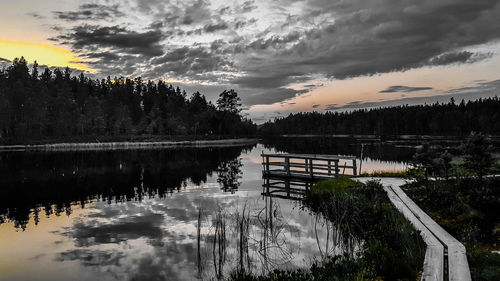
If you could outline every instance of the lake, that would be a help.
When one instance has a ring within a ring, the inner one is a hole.
[[[288,139],[266,140],[252,146],[147,150],[58,152],[0,152],[0,184],[2,191],[0,202],[0,280],[179,280],[218,279],[240,268],[260,275],[274,269],[292,269],[309,266],[327,254],[341,253],[344,249],[337,249],[327,242],[331,227],[316,216],[301,208],[300,201],[263,195],[262,167],[260,153],[265,152],[321,153],[363,156],[363,163],[357,160],[363,172],[405,169],[415,149],[411,146],[375,143],[362,144],[348,139],[311,139]]]

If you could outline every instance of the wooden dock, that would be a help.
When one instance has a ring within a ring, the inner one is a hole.
[[[274,177],[270,176],[264,178],[263,189],[261,195],[268,197],[300,201],[302,200],[307,190],[309,190],[313,184],[313,181],[303,180],[297,180],[286,178],[278,177]]]
[[[325,155],[319,154],[268,154],[262,153],[263,177],[269,177],[267,176],[301,179],[327,179],[336,177],[340,175],[348,175],[357,176],[356,156]]]

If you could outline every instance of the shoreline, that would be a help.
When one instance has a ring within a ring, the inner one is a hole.
[[[75,142],[71,143],[65,143],[16,145],[0,145],[0,152],[5,152],[42,151],[81,151],[104,150],[117,150],[140,149],[153,149],[164,148],[187,147],[217,147],[232,146],[249,145],[258,143],[258,138],[246,138],[236,139],[232,139],[206,140],[178,141],[140,141],[136,142],[132,141],[110,142],[80,143]]]
[[[394,135],[381,135],[365,134],[367,135],[359,134],[281,134],[283,135],[265,136],[260,137],[267,138],[279,137],[286,138],[348,138],[362,140],[385,141],[389,142],[394,141],[430,141],[434,140],[451,141],[460,141],[468,137],[468,135],[426,135],[412,135],[408,134]],[[493,141],[500,141],[500,136],[496,135],[490,135],[489,138]]]

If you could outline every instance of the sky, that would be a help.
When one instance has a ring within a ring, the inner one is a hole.
[[[16,57],[24,56],[30,62],[37,60],[40,65],[63,67],[67,66],[99,78],[109,76],[140,76],[146,79],[163,80],[185,89],[190,94],[198,90],[214,102],[224,89],[235,89],[241,97],[245,114],[258,123],[295,112],[308,111],[339,111],[405,104],[419,104],[449,101],[452,96],[458,101],[500,95],[500,0],[273,0],[224,1],[220,0],[52,0],[0,0],[0,62],[7,63]]]

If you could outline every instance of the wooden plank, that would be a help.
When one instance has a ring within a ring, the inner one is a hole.
[[[329,160],[350,159],[348,160],[356,159],[356,157],[354,156],[348,156],[334,155],[314,154],[274,154],[264,153],[260,155],[278,158],[282,158],[286,157],[298,159],[314,159],[327,161]]]
[[[392,186],[393,190],[412,211],[441,242],[446,245],[448,252],[448,275],[450,281],[468,281],[472,280],[471,278],[469,266],[467,260],[465,247],[422,210],[419,206],[410,199],[399,186]]]
[[[442,281],[444,276],[444,247],[441,243],[429,230],[402,201],[392,188],[388,186],[383,187],[392,203],[419,232],[427,246],[424,261],[422,277],[422,280],[427,281]]]

